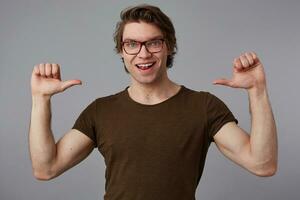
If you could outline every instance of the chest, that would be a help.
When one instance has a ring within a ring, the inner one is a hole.
[[[102,116],[101,122],[97,128],[98,149],[106,160],[120,159],[133,160],[137,161],[149,158],[160,160],[170,160],[168,161],[177,160],[179,156],[183,159],[191,159],[199,155],[206,140],[205,127],[205,120],[201,117],[201,113],[197,114],[192,110],[174,109],[172,110],[156,112],[150,111],[137,111],[133,113],[129,111],[125,112],[118,112],[108,113],[104,116]]]

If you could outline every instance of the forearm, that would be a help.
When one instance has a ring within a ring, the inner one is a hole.
[[[277,134],[275,122],[271,107],[268,96],[266,88],[258,89],[254,88],[249,90],[248,91],[250,106],[251,120],[252,124],[251,126],[250,145],[251,155],[253,159],[257,167],[258,165],[259,170],[266,170],[274,168],[276,169],[277,165]]]
[[[29,145],[32,164],[33,169],[35,173],[40,173],[44,171],[49,171],[50,167],[53,162],[55,158],[56,153],[56,149],[55,140],[51,130],[51,106],[50,97],[32,96],[32,107],[30,127],[29,136]]]

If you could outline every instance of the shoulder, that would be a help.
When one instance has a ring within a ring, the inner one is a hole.
[[[190,97],[195,99],[200,100],[206,101],[212,99],[217,98],[214,94],[208,91],[202,90],[193,89],[186,87],[185,86],[186,94],[186,95]]]
[[[212,110],[224,109],[227,107],[225,103],[219,97],[213,93],[209,91],[201,90],[186,88],[186,93],[185,93],[189,103],[192,103],[192,105],[197,106],[199,106],[207,110],[207,111]]]
[[[103,104],[116,101],[117,100],[124,94],[124,91],[120,91],[109,95],[104,96],[95,98],[94,101],[97,104]]]
[[[185,104],[186,105],[191,106],[191,108],[196,110],[200,109],[201,111],[206,112],[208,106],[210,101],[214,100],[215,97],[216,96],[211,93],[207,91],[203,90],[187,88],[185,88],[185,91],[183,96]]]
[[[117,100],[118,99],[118,95],[114,94],[106,96],[96,98],[94,101],[97,105],[102,104],[104,104],[112,102]]]
[[[123,90],[109,95],[95,98],[92,103],[95,107],[97,111],[103,110],[102,111],[106,110],[111,111],[111,110],[119,108],[121,104],[122,105],[123,104],[125,96],[125,91]]]

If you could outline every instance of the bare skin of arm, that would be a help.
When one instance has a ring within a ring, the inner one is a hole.
[[[32,102],[32,108],[29,135],[29,148],[33,171],[35,177],[40,180],[49,180],[56,177],[77,164],[85,158],[92,152],[94,145],[92,140],[78,130],[72,129],[68,132],[56,143],[51,128],[51,96],[64,91],[71,86],[81,84],[81,80],[75,80],[61,81],[60,68],[58,64],[44,64],[36,65],[33,70],[31,80]]]
[[[215,81],[214,83],[236,88],[243,88],[247,90],[250,104],[251,124],[251,128],[250,135],[232,121],[226,124],[218,131],[214,137],[215,142],[219,150],[228,158],[257,176],[271,176],[275,174],[277,170],[278,154],[277,134],[275,122],[268,96],[263,66],[254,52],[249,52],[242,55],[234,60],[233,78],[231,80],[221,79]]]

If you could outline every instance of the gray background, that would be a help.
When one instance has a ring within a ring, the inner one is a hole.
[[[55,62],[62,66],[62,79],[80,78],[84,85],[73,87],[63,93],[54,96],[52,100],[52,128],[57,140],[70,129],[81,111],[95,98],[112,94],[124,89],[129,83],[129,77],[125,72],[118,56],[114,53],[112,35],[121,10],[125,7],[139,3],[139,1],[83,1],[67,0],[63,1],[19,0],[1,0],[0,7],[0,87],[1,97],[0,134],[0,200],[99,199],[103,199],[104,189],[104,160],[96,149],[86,160],[59,177],[48,182],[38,181],[33,178],[28,149],[28,133],[31,107],[30,76],[34,65],[43,62]],[[264,65],[267,76],[269,94],[277,123],[279,143],[279,169],[275,176],[267,178],[256,177],[225,158],[212,143],[209,150],[204,172],[197,190],[197,199],[212,200],[222,199],[229,200],[280,200],[285,199],[294,200],[299,199],[300,172],[299,143],[300,138],[297,123],[299,119],[299,87],[298,78],[300,73],[299,64],[300,48],[299,33],[300,1],[256,0],[207,0],[203,1],[145,1],[158,6],[172,19],[176,28],[179,49],[174,66],[168,73],[171,79],[192,89],[210,91],[223,100],[239,120],[240,126],[249,131],[250,125],[247,93],[243,90],[211,85],[214,79],[220,77],[230,77],[232,59],[246,51],[253,50],[258,54]]]

